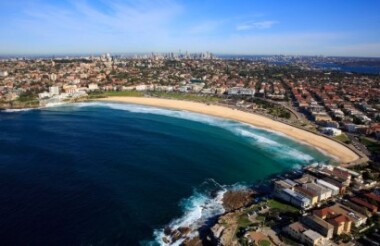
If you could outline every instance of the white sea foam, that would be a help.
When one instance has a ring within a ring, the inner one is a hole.
[[[209,179],[200,186],[204,186],[211,187],[211,190],[203,187],[204,191],[194,191],[194,194],[190,197],[181,201],[180,205],[183,211],[183,216],[174,220],[167,225],[173,230],[183,227],[187,227],[193,230],[192,234],[186,236],[190,238],[197,236],[198,234],[196,230],[206,223],[209,219],[222,214],[226,211],[223,206],[223,195],[229,190],[242,190],[247,189],[246,185],[239,183],[227,186],[218,184],[215,180]],[[162,240],[165,236],[164,229],[154,230],[154,236],[155,240],[153,244],[157,244],[164,246],[171,246],[180,245],[185,239],[180,239],[174,242],[166,243]],[[215,196],[210,196],[212,189],[217,189],[218,191]],[[172,239],[168,236],[166,236],[167,239]]]
[[[15,112],[19,112],[30,111],[35,109],[37,108],[24,108],[20,109],[6,109],[2,111],[4,112],[11,113]]]
[[[57,102],[55,103],[48,103],[44,106],[47,107],[49,108],[50,107],[55,107],[65,105],[69,103],[67,102]]]
[[[268,144],[273,146],[277,146],[280,145],[276,142],[268,138],[258,135],[247,129],[245,129],[241,127],[236,127],[236,128],[231,130],[237,135],[253,139],[255,142],[264,144]]]
[[[184,213],[183,216],[172,221],[168,226],[173,230],[183,227],[192,229],[192,233],[186,236],[190,239],[198,234],[196,230],[206,223],[209,219],[221,214],[225,212],[222,201],[224,193],[226,192],[226,189],[221,189],[214,198],[207,194],[200,192],[196,192],[189,198],[182,200],[180,204]],[[154,231],[155,242],[161,245],[180,245],[184,239],[180,239],[174,242],[166,243],[162,240],[165,237],[164,229],[160,229]],[[171,236],[166,236],[169,240]]]
[[[277,139],[279,137],[283,137],[291,141],[295,141],[284,134],[269,130],[252,126],[248,124],[238,122],[192,112],[176,110],[158,108],[147,106],[131,104],[93,102],[91,103],[80,103],[76,105],[79,107],[89,107],[93,106],[98,107],[107,107],[118,110],[122,110],[134,113],[139,113],[160,115],[194,121],[226,129],[234,134],[248,139],[252,145],[261,149],[265,152],[269,152],[281,159],[298,160],[300,164],[306,164],[311,162],[314,158],[310,155],[302,152],[279,141],[273,140],[271,138]]]

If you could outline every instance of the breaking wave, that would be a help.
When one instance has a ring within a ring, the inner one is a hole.
[[[24,108],[20,109],[6,109],[1,112],[11,113],[16,112],[20,112],[29,111],[37,109],[38,108]]]
[[[248,124],[238,122],[192,112],[158,108],[132,104],[108,103],[97,102],[93,103],[79,103],[77,107],[106,107],[117,110],[122,110],[134,113],[152,114],[178,118],[198,122],[225,129],[236,135],[246,139],[254,146],[260,149],[268,154],[284,160],[297,160],[298,164],[293,165],[294,168],[299,169],[304,165],[309,164],[315,161],[312,156],[293,147],[300,144],[283,134],[252,126]],[[185,239],[181,238],[177,240],[172,239],[176,236],[170,233],[179,229],[188,228],[191,232],[185,238],[191,238],[197,236],[199,228],[208,223],[210,219],[222,214],[225,212],[223,205],[223,197],[226,191],[233,189],[234,190],[243,189],[247,187],[242,184],[237,184],[230,186],[224,186],[217,183],[213,180],[209,180],[193,191],[192,196],[181,201],[180,206],[183,212],[182,216],[172,221],[164,228],[154,230],[154,241],[142,243],[145,245],[181,245]],[[165,231],[166,228],[170,228],[170,232]],[[284,142],[284,138],[291,141]]]
[[[173,220],[164,228],[158,229],[154,231],[154,241],[143,243],[146,245],[152,245],[175,246],[183,244],[184,239],[173,240],[173,236],[165,232],[165,228],[170,228],[172,232],[182,228],[190,228],[191,233],[186,235],[186,238],[191,238],[198,235],[197,229],[201,228],[204,225],[208,225],[212,219],[225,212],[223,205],[223,195],[229,190],[235,190],[245,188],[245,186],[239,184],[228,186],[219,185],[214,179],[209,179],[193,191],[193,195],[191,197],[184,199],[180,202],[180,206],[183,212],[183,216]]]
[[[269,130],[260,128],[244,123],[239,122],[192,112],[168,109],[156,108],[154,107],[130,104],[94,102],[92,103],[80,103],[76,105],[79,107],[106,107],[117,110],[122,110],[134,113],[139,113],[160,115],[194,121],[225,129],[236,135],[246,138],[254,146],[271,155],[276,155],[277,158],[288,160],[298,160],[302,164],[309,164],[315,159],[310,155],[298,150],[287,143],[287,144],[281,143],[285,138],[290,141],[295,141],[284,134]],[[297,142],[297,146],[301,143]]]

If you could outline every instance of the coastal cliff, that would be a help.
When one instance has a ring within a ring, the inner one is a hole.
[[[198,228],[182,227],[175,229],[168,227],[164,228],[164,235],[162,239],[164,243],[169,245],[175,243],[181,242],[180,245],[190,246],[211,245],[221,244],[222,245],[236,245],[234,244],[229,244],[233,237],[234,237],[237,226],[236,219],[236,214],[240,213],[242,209],[252,205],[255,192],[251,189],[245,187],[244,189],[230,190],[225,192],[222,199],[222,202],[225,213],[209,219],[207,223]],[[229,224],[228,229],[223,226]]]

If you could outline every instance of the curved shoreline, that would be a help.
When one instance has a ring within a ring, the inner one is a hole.
[[[344,164],[351,163],[359,160],[360,156],[349,148],[337,142],[326,137],[309,132],[265,117],[257,114],[249,113],[221,106],[213,105],[208,105],[201,103],[186,101],[167,99],[139,97],[108,97],[103,99],[96,99],[96,101],[100,101],[117,102],[143,105],[169,109],[184,110],[209,115],[223,118],[238,121],[262,128],[271,130],[285,134],[285,135],[313,146],[324,151],[330,155],[335,157]]]

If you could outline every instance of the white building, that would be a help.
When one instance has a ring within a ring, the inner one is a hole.
[[[5,77],[8,76],[8,72],[6,71],[0,71],[0,75],[1,77]]]
[[[318,194],[318,200],[319,202],[330,198],[332,195],[332,190],[325,188],[325,187],[315,183],[305,183],[307,184],[303,184],[302,187],[308,190],[314,191],[314,192]]]
[[[339,129],[331,127],[324,127],[326,128],[322,128],[322,132],[325,134],[333,136],[337,136],[342,134],[342,131]]]
[[[140,85],[137,85],[136,88],[137,91],[143,91],[147,90],[147,86],[144,84]]]
[[[228,89],[228,95],[241,95],[250,96],[254,96],[255,92],[255,89],[239,87],[233,87]]]
[[[182,86],[178,88],[178,91],[186,93],[190,91],[191,91],[191,87],[187,85],[186,86]]]
[[[286,188],[287,189],[282,189],[277,191],[274,193],[276,197],[292,204],[296,206],[301,208],[305,208],[309,207],[311,203],[310,199],[306,197],[301,194],[290,189]]]
[[[43,99],[50,98],[50,93],[46,92],[43,92],[38,94],[39,95],[39,99]]]
[[[92,83],[88,85],[89,90],[94,91],[95,90],[99,90],[98,84]]]
[[[333,196],[338,195],[340,190],[339,187],[337,187],[323,180],[319,179],[317,179],[316,182],[317,183],[326,188],[331,190]]]
[[[158,91],[162,91],[169,92],[173,91],[174,87],[173,89],[173,86],[166,86],[156,85],[154,88],[154,90]]]
[[[57,86],[51,86],[53,87],[49,87],[49,90],[50,96],[59,95],[60,91],[59,87]]]

